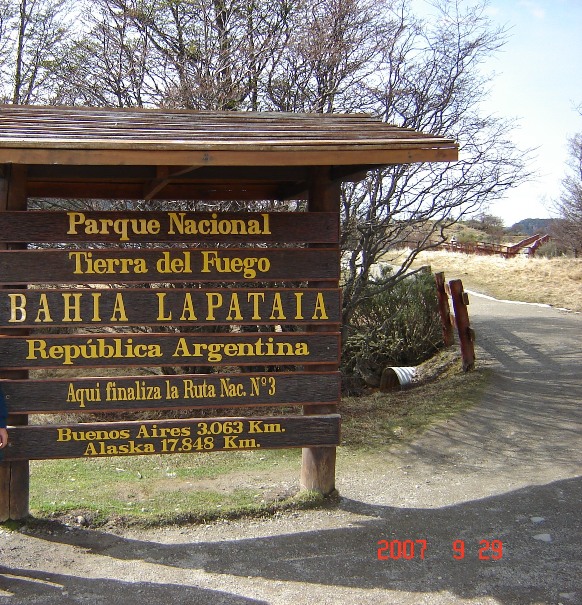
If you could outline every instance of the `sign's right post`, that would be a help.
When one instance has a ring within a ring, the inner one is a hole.
[[[301,488],[307,490],[316,491],[324,495],[330,495],[335,489],[336,447],[312,447],[302,449]],[[331,167],[312,168],[308,197],[308,212],[334,212],[339,213],[340,203],[340,183],[331,181]],[[303,409],[305,415],[337,413],[337,405],[315,406],[304,405]],[[310,331],[325,331],[332,330],[339,331],[339,325],[335,326],[310,326]],[[337,364],[316,366],[319,372],[339,371],[339,368]],[[311,281],[308,286],[316,288],[324,287],[325,283]],[[339,287],[339,281],[332,284],[328,283],[328,287]],[[321,244],[312,244],[314,248]]]

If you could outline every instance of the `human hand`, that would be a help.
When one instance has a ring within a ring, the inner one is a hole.
[[[0,449],[4,448],[7,445],[8,441],[8,433],[6,429],[4,428],[0,428]]]

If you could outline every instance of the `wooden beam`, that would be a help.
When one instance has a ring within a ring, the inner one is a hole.
[[[199,200],[214,201],[278,199],[277,192],[277,185],[273,183],[258,183],[202,182],[198,181],[190,182],[176,182],[170,181],[148,198],[159,200]],[[119,182],[103,180],[105,181],[65,181],[29,182],[29,198],[88,199],[109,199],[140,200],[144,199],[144,184],[139,182]]]
[[[190,173],[201,167],[199,166],[192,166],[172,173],[168,166],[157,166],[157,178],[144,186],[144,199],[147,201],[151,199],[172,181],[179,177]]]
[[[186,374],[155,376],[114,376],[107,378],[91,377],[36,380],[9,380],[1,383],[12,412],[20,414],[83,414],[92,413],[173,409],[184,409],[188,410],[214,408],[231,409],[235,407],[298,406],[307,403],[311,405],[324,405],[338,400],[341,386],[339,373],[297,372]],[[176,396],[167,397],[169,392]],[[132,394],[132,398],[127,397],[128,392]]]
[[[27,459],[90,458],[95,457],[152,454],[203,453],[218,451],[249,450],[300,447],[306,445],[319,445],[321,449],[338,445],[340,437],[340,419],[338,415],[321,414],[309,417],[289,416],[194,418],[182,420],[164,420],[102,423],[87,423],[64,426],[60,425],[14,428],[14,443],[8,455],[9,460]],[[107,432],[109,437],[105,442],[96,436]],[[168,434],[178,436],[174,439],[167,439]],[[199,437],[204,433],[207,437]]]
[[[436,272],[434,276],[436,287],[439,313],[441,320],[442,332],[444,345],[448,347],[454,344],[454,331],[452,322],[449,301],[445,286],[445,276],[444,272]]]
[[[267,242],[278,243],[337,243],[339,218],[337,213],[274,212],[270,213],[246,212],[208,212],[168,211],[58,211],[5,212],[0,214],[0,241],[10,239],[14,242],[56,243],[69,242],[130,242],[134,243],[171,242],[184,243],[190,239],[197,243],[234,242],[263,244]]]
[[[0,280],[7,284],[80,283],[142,283],[146,281],[160,283],[222,282],[226,280],[246,283],[250,282],[312,280],[337,282],[339,274],[339,254],[336,248],[330,247],[316,251],[306,248],[265,248],[258,250],[247,248],[201,249],[169,248],[127,249],[49,250],[0,251]]]
[[[302,449],[302,465],[300,482],[302,489],[320,492],[324,495],[330,495],[335,489],[336,448],[331,447],[311,447]],[[325,167],[312,169],[309,191],[308,208],[310,212],[339,212],[340,200],[340,183],[331,181],[331,168]],[[337,405],[330,404],[319,408],[319,413],[333,414],[337,413]],[[340,364],[319,365],[318,370],[324,372],[337,371]],[[316,406],[304,405],[304,415],[312,415],[318,413]],[[321,332],[320,326],[311,326],[308,331]],[[310,287],[320,287],[320,282],[312,281],[308,283]],[[339,288],[339,280],[333,285]],[[320,245],[314,243],[311,247],[319,247]]]
[[[14,462],[0,462],[0,521],[25,519],[29,514],[29,461],[16,461]],[[27,193],[26,189],[27,169],[26,164],[16,166],[5,166],[0,181],[0,212],[7,211],[21,211],[27,209]],[[0,368],[0,379],[28,379],[28,370],[13,370]],[[28,424],[28,415],[18,415],[8,414],[8,426],[24,426]],[[6,328],[0,330],[1,335],[23,336],[30,332],[24,329]],[[3,241],[0,245],[0,249],[12,249],[25,248],[26,244]]]
[[[81,149],[59,148],[0,148],[0,163],[31,164],[97,165],[139,165],[143,166],[166,165],[239,166],[334,166],[361,164],[380,166],[421,162],[456,161],[458,157],[457,147],[434,147],[411,146],[389,149],[374,145],[357,147],[349,147],[329,146],[317,149],[299,147],[287,149],[260,149],[252,148],[235,150],[211,149],[207,151],[196,149]]]
[[[449,281],[449,287],[451,294],[456,324],[459,338],[462,360],[462,367],[465,372],[473,370],[475,366],[475,351],[474,346],[475,334],[474,330],[470,327],[470,322],[467,307],[469,303],[468,295],[464,290],[463,285],[461,280],[458,279]]]
[[[101,328],[105,326],[165,326],[170,325],[205,326],[208,330],[217,325],[279,325],[287,323],[298,325],[340,324],[340,289],[274,288],[217,288],[213,290],[202,288],[101,288],[87,287],[72,289],[0,289],[0,327],[52,328],[90,326]],[[184,313],[184,305],[191,305],[198,313]],[[233,315],[233,304],[238,311]]]
[[[105,181],[145,183],[156,179],[158,166],[94,165],[77,165],[73,166],[54,164],[49,165],[32,165],[28,167],[28,183],[51,181],[60,182]],[[308,178],[308,169],[300,166],[291,166],[271,167],[267,170],[260,166],[231,166],[227,168],[212,166],[198,166],[194,174],[196,182],[266,182],[275,183],[291,181],[301,181],[306,182]],[[168,167],[171,173],[189,170],[189,166],[177,165]],[[194,179],[183,178],[187,182]],[[173,177],[179,182],[183,179]]]

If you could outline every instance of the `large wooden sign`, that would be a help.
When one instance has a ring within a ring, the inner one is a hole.
[[[11,430],[11,446],[5,453],[5,460],[88,457],[129,455],[207,452],[318,446],[337,446],[340,440],[340,420],[338,415],[317,416],[255,417],[235,417],[119,423],[88,423],[65,426],[43,426],[15,428]]]
[[[57,283],[104,283],[229,282],[337,280],[339,276],[339,253],[337,249],[318,249],[296,248],[275,249],[269,248],[228,248],[220,249],[198,248],[173,248],[169,249],[121,249],[0,251],[0,280],[6,284]]]
[[[336,403],[340,394],[340,373],[279,372],[275,373],[254,373],[111,377],[92,377],[68,379],[30,380],[3,380],[0,384],[12,414],[27,413],[78,413],[112,411],[140,411],[152,409],[228,408],[248,406],[303,405],[327,405]]]
[[[31,414],[127,412],[158,410],[244,409],[253,407],[302,406],[307,415],[233,417],[10,427],[10,443],[0,454],[8,462],[33,459],[206,452],[291,447],[335,447],[340,442],[340,417],[333,413],[340,396],[339,372],[341,300],[339,280],[338,213],[296,213],[95,212],[0,212],[0,242],[58,243],[60,247],[0,250],[0,326],[0,367],[3,373],[0,385],[15,425]],[[102,368],[154,368],[178,374],[98,376]],[[52,368],[67,371],[66,378],[24,379],[13,372]],[[194,368],[203,369],[204,374],[188,374]],[[90,247],[89,242],[107,245]]]
[[[209,325],[264,324],[269,325],[314,323],[319,324],[336,324],[340,322],[340,289],[220,289],[180,288],[154,289],[70,288],[66,289],[0,289],[0,326],[11,327],[45,327],[153,325]]]
[[[161,242],[256,242],[337,243],[339,236],[339,216],[336,212],[300,213],[276,212],[272,213],[199,213],[178,211],[168,212],[115,211],[83,212],[76,211],[62,212],[29,211],[25,212],[0,212],[0,241],[23,242],[116,242],[120,243]]]

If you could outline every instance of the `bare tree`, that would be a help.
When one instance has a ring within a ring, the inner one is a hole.
[[[2,102],[18,104],[49,103],[53,101],[53,90],[57,68],[63,57],[64,42],[70,29],[69,12],[74,10],[71,0],[22,0],[18,2],[3,0],[0,4],[0,97]]]
[[[153,67],[146,34],[134,27],[133,19],[116,2],[108,0],[92,0],[80,14],[77,25],[78,35],[68,42],[65,58],[60,65],[59,78],[58,102],[62,104],[77,104],[93,106],[140,107],[157,104],[159,96],[152,77]]]
[[[512,123],[484,113],[480,102],[486,97],[489,78],[482,70],[483,61],[504,44],[505,32],[492,26],[485,15],[485,0],[434,0],[432,16],[420,18],[414,14],[410,0],[87,0],[88,12],[76,27],[81,30],[52,74],[60,83],[58,100],[65,103],[120,106],[163,106],[218,110],[239,109],[319,112],[324,113],[365,111],[395,125],[458,139],[461,149],[458,163],[397,165],[371,171],[361,183],[345,185],[342,196],[344,284],[344,323],[347,327],[363,296],[369,295],[371,281],[376,289],[388,288],[405,274],[420,251],[444,239],[442,231],[458,220],[481,209],[527,177],[524,152],[516,149],[509,139]],[[0,21],[0,61],[17,40],[18,6],[62,6],[65,0],[28,0],[29,5],[0,0],[13,9],[7,22]],[[411,246],[403,262],[385,280],[370,280],[374,264],[389,262],[392,249]],[[33,99],[22,84],[32,78],[20,76],[17,98]],[[32,47],[26,36],[34,30],[30,28],[23,33],[23,49]]]
[[[573,251],[576,258],[582,249],[582,132],[569,139],[569,154],[568,171],[562,182],[562,194],[555,204],[555,208],[559,217],[553,227],[553,233],[563,246]]]
[[[370,172],[362,183],[345,186],[342,198],[344,285],[344,325],[348,331],[350,320],[364,296],[371,294],[370,281],[372,267],[382,260],[390,262],[389,250],[410,246],[410,251],[394,272],[373,281],[372,289],[384,289],[403,277],[419,252],[444,240],[444,229],[502,195],[505,190],[527,178],[523,156],[510,141],[511,123],[483,113],[480,104],[487,94],[488,77],[480,71],[481,63],[504,43],[504,30],[493,28],[485,16],[484,3],[471,4],[445,0],[434,3],[436,13],[431,19],[414,17],[406,0],[321,0],[314,8],[303,6],[306,25],[301,26],[300,10],[287,48],[269,76],[269,99],[277,109],[329,112],[364,109],[393,124],[458,139],[461,149],[461,160],[452,164],[400,165]]]
[[[288,16],[285,46],[269,67],[267,90],[267,104],[278,110],[329,113],[340,111],[363,111],[369,103],[363,93],[363,83],[373,80],[386,63],[386,41],[391,40],[398,25],[385,17],[392,2],[369,0],[321,0],[317,2],[302,1],[297,2]]]
[[[293,0],[191,0],[109,0],[104,3],[116,14],[116,18],[124,17],[141,36],[148,54],[148,76],[158,92],[152,99],[156,105],[194,109],[228,110],[235,109],[260,110],[261,75],[283,42],[285,22]]]

